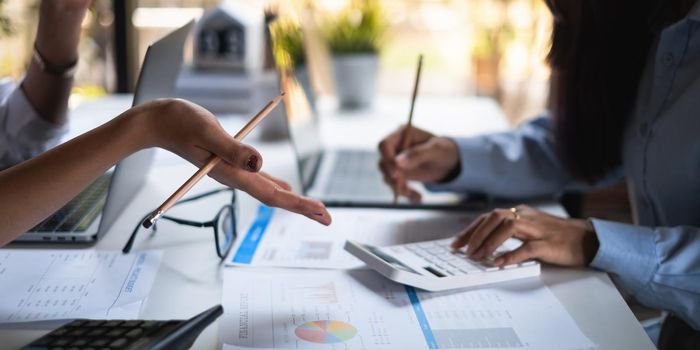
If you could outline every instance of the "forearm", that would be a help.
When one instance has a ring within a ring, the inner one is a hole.
[[[86,9],[80,5],[73,8],[60,1],[46,0],[41,2],[40,11],[40,17],[35,44],[37,50],[47,62],[60,67],[66,66],[77,60],[81,25]],[[22,88],[31,104],[43,118],[52,123],[59,125],[65,122],[69,96],[73,83],[73,79],[56,76],[43,71],[33,59],[22,84]]]
[[[630,225],[595,219],[593,221],[600,246],[591,266],[611,273],[616,283],[642,303],[648,306],[663,309],[674,313],[696,329],[700,329],[700,281],[697,277],[700,273],[700,260],[697,253],[700,249],[700,228],[687,226],[667,227],[647,227]]]
[[[128,111],[110,122],[40,155],[4,171],[0,172],[0,246],[4,245],[21,233],[25,232],[65,204],[93,181],[121,159],[143,148],[151,146],[146,132],[149,111],[141,108]]]

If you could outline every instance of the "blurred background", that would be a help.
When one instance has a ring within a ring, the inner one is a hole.
[[[422,52],[426,59],[420,91],[421,95],[457,96],[482,96],[493,98],[504,110],[511,124],[515,125],[543,110],[547,102],[549,71],[543,60],[548,48],[551,18],[542,0],[377,0],[372,2],[381,8],[381,18],[385,23],[377,51],[379,64],[376,88],[379,95],[410,95],[415,74],[416,56]],[[303,23],[315,23],[319,28],[333,15],[345,10],[352,0],[307,0],[285,1],[261,0],[95,0],[83,24],[79,68],[71,104],[75,106],[84,100],[110,93],[132,91],[141,60],[148,44],[158,37],[193,18],[199,19],[214,7],[224,4],[252,9],[252,13],[264,22],[264,10]],[[0,76],[19,79],[29,61],[38,14],[38,0],[0,0]],[[314,79],[314,89],[319,96],[336,94],[331,73],[327,71]],[[193,49],[187,49],[186,59],[191,61]]]

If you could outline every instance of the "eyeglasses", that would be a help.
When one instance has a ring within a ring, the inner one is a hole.
[[[221,192],[228,191],[232,192],[231,203],[223,206],[212,220],[204,222],[193,221],[164,215],[160,219],[174,222],[178,224],[204,228],[205,227],[213,227],[217,255],[223,260],[230,250],[237,236],[235,209],[236,194],[234,190],[229,188],[221,188],[219,189],[210,191],[178,201],[173,206],[180,205],[210,196]],[[129,239],[123,249],[123,253],[129,253],[133,245],[136,236],[142,226],[141,223],[150,215],[149,211],[139,222],[134,229]],[[157,230],[157,224],[152,227],[154,234]]]

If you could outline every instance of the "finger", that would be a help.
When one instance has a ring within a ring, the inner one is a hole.
[[[285,190],[290,191],[292,190],[291,185],[285,181],[275,177],[265,172],[259,172],[260,175],[264,177],[273,182]]]
[[[511,218],[505,215],[506,210],[500,209],[496,209],[491,212],[481,225],[474,230],[468,242],[467,255],[470,256],[474,256],[475,252],[481,248],[482,244],[485,240],[488,237],[496,230],[498,226],[502,224],[504,220],[510,220]],[[508,210],[509,215],[511,215]]]
[[[401,195],[405,196],[409,199],[411,203],[420,203],[422,200],[422,194],[409,186],[405,181],[403,185],[401,188]]]
[[[386,137],[379,143],[378,148],[382,159],[389,159],[393,161],[395,157],[397,152],[397,148],[402,129],[399,130],[392,133]]]
[[[207,135],[201,141],[200,147],[210,152],[219,157],[228,163],[234,165],[251,172],[258,172],[262,166],[262,157],[259,152],[252,147],[241,143],[237,141],[223,130],[220,126],[216,126],[207,131]]]
[[[546,249],[547,245],[545,241],[535,240],[527,241],[518,248],[510,252],[505,253],[499,257],[495,259],[494,263],[499,266],[502,266],[516,264],[531,259],[537,259],[542,257]]]
[[[490,235],[486,237],[479,248],[473,253],[473,258],[478,259],[482,259],[492,255],[497,248],[499,247],[518,230],[518,220],[514,220],[504,219]]]
[[[290,191],[286,190],[279,186],[274,182],[259,174],[246,173],[242,176],[239,184],[239,188],[268,206],[277,207],[291,211],[308,217],[322,224],[327,225],[331,224],[331,217],[322,202],[301,196]]]
[[[486,218],[488,214],[481,214],[476,220],[472,221],[462,233],[457,236],[455,240],[451,244],[451,249],[457,249],[461,248],[467,244],[475,227],[479,226]]]
[[[396,168],[393,163],[393,162],[385,160],[381,160],[378,165],[381,172],[383,176],[385,182],[390,185],[393,185],[395,181],[393,175]]]
[[[417,169],[431,162],[437,156],[435,153],[431,143],[427,142],[428,143],[423,143],[407,149],[396,156],[395,161],[398,168],[410,174],[412,170]]]

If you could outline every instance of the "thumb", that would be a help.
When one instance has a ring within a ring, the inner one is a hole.
[[[426,142],[407,149],[400,153],[395,159],[397,166],[403,170],[412,170],[420,167],[428,163],[434,159],[433,148],[430,142]]]
[[[250,146],[241,143],[226,133],[223,129],[219,129],[219,132],[215,132],[210,134],[205,137],[203,146],[207,150],[235,167],[239,167],[247,171],[254,172],[258,172],[262,166],[262,157],[256,149]]]

